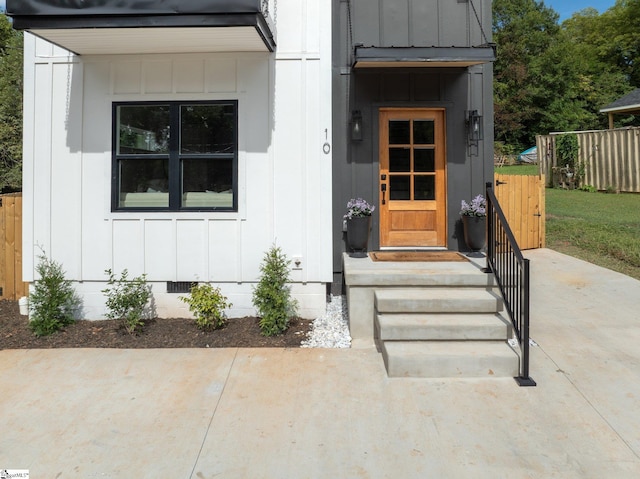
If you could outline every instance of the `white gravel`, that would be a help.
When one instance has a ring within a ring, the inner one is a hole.
[[[351,344],[351,339],[348,326],[348,314],[346,296],[333,296],[332,294],[328,303],[325,315],[314,320],[312,325],[312,329],[307,338],[302,342],[301,347],[312,348],[350,348]]]

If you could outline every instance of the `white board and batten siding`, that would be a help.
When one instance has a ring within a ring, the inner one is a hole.
[[[104,316],[105,269],[118,273],[127,268],[131,277],[145,273],[153,287],[156,310],[161,318],[189,314],[177,294],[166,294],[166,281],[210,282],[220,286],[234,306],[228,313],[232,318],[255,313],[251,301],[252,287],[259,278],[259,265],[267,249],[275,242],[291,259],[299,258],[301,268],[292,270],[293,291],[304,317],[314,317],[325,312],[326,283],[332,282],[331,153],[324,144],[331,145],[331,10],[329,0],[278,0],[277,52],[75,56],[27,33],[25,37],[24,281],[34,281],[38,255],[43,251],[61,264],[83,299],[84,316],[93,320]],[[111,167],[112,103],[121,101],[224,100],[238,100],[238,212],[111,212]]]

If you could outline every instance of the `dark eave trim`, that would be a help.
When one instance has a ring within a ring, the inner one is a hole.
[[[496,58],[495,44],[473,47],[372,47],[356,46],[355,53],[354,68],[397,67],[463,67],[494,62]]]
[[[263,7],[262,0],[116,0],[6,0],[6,13],[11,16],[102,16],[135,15],[166,15],[214,14],[237,13],[255,13],[262,12]]]

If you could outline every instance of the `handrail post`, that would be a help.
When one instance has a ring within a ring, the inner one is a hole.
[[[494,240],[495,230],[493,224],[494,220],[493,213],[493,204],[490,197],[489,192],[492,188],[492,182],[487,182],[485,190],[486,206],[487,228],[487,243],[486,266],[483,270],[484,273],[492,273],[492,267],[494,251]]]
[[[514,379],[521,386],[536,386],[536,382],[529,376],[529,371],[530,335],[529,329],[530,323],[530,260],[524,258],[522,274],[523,278],[523,289],[524,293],[521,330],[522,342],[521,346],[522,350],[522,359],[520,376]]]

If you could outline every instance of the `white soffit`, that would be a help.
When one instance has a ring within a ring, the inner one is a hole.
[[[111,54],[192,53],[215,52],[269,52],[255,27],[249,26],[240,27],[215,27],[129,28],[47,29],[32,29],[30,32],[57,45],[80,55]]]

